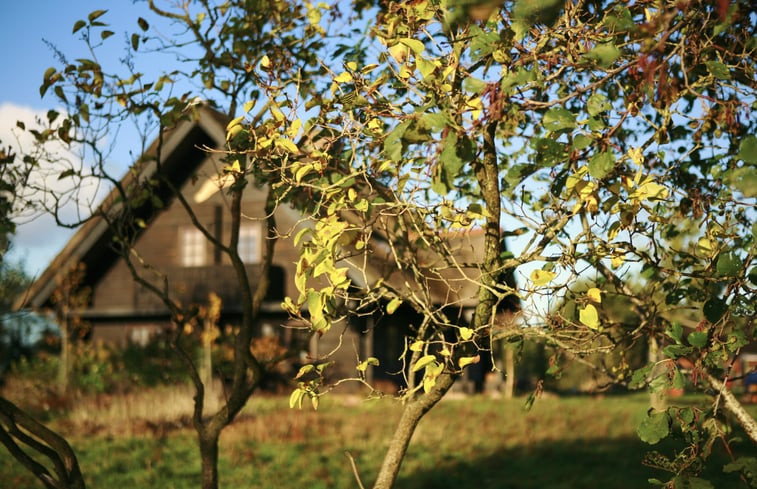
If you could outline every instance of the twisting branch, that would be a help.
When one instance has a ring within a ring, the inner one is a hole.
[[[40,423],[20,409],[16,405],[4,398],[0,397],[0,441],[8,450],[15,459],[35,475],[49,489],[84,489],[85,485],[76,456],[69,444],[59,435]],[[40,457],[53,465],[54,476],[40,460]],[[36,457],[27,453],[23,446],[36,453]]]

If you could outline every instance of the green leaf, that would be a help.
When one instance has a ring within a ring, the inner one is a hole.
[[[577,134],[573,139],[572,145],[573,149],[579,151],[584,149],[590,146],[593,142],[592,138],[583,134]]]
[[[597,179],[601,179],[607,176],[615,167],[615,158],[612,151],[604,151],[604,152],[595,154],[589,161],[588,169],[591,176]]]
[[[438,132],[444,130],[450,123],[449,115],[445,112],[430,112],[425,114],[421,117],[419,123],[433,132]]]
[[[703,348],[707,345],[708,341],[708,336],[706,332],[700,331],[696,331],[691,333],[687,337],[689,344],[698,348]]]
[[[749,135],[743,138],[739,146],[739,152],[736,157],[736,158],[741,160],[749,164],[757,164],[757,136]]]
[[[509,187],[515,187],[521,183],[526,178],[532,174],[537,170],[536,166],[530,164],[518,163],[511,167],[506,174],[504,179]]]
[[[663,352],[668,358],[675,359],[689,355],[694,351],[691,347],[683,345],[679,345],[669,345],[663,348]]]
[[[470,46],[471,61],[475,62],[484,57],[490,54],[498,48],[500,41],[499,33],[495,30],[486,31],[482,29],[476,24],[472,24],[470,28],[470,34],[472,38]]]
[[[739,275],[742,267],[742,261],[736,253],[732,252],[724,252],[719,255],[716,264],[716,269],[719,276],[728,277],[734,277]]]
[[[589,114],[593,117],[601,113],[611,109],[611,105],[608,101],[606,95],[599,93],[595,93],[588,99],[587,106],[587,110]]]
[[[515,0],[512,10],[512,17],[529,25],[538,24],[552,25],[558,18],[564,5],[564,0]]]
[[[728,311],[728,306],[726,302],[719,298],[715,297],[705,302],[703,306],[703,314],[709,322],[714,324],[718,322],[724,315]]]
[[[714,489],[712,483],[704,479],[686,474],[677,475],[673,480],[674,487],[677,489]]]
[[[425,48],[424,44],[420,41],[414,39],[408,38],[403,38],[399,40],[399,42],[410,48],[414,53],[414,54],[419,55],[423,52]]]
[[[476,94],[481,94],[485,89],[487,85],[486,82],[471,76],[468,76],[463,82],[463,88],[466,92]]]
[[[422,80],[427,80],[434,72],[436,68],[435,64],[427,60],[422,57],[418,56],[416,59],[416,66],[418,70],[421,74]]]
[[[502,78],[501,84],[501,88],[504,94],[509,95],[514,93],[514,89],[526,85],[530,82],[536,80],[536,76],[534,72],[523,68],[521,68],[515,71],[510,71],[507,75]]]
[[[384,151],[389,159],[393,161],[399,161],[402,156],[403,147],[402,142],[402,138],[409,126],[410,121],[405,121],[396,126],[386,137],[384,140],[383,147]]]
[[[543,126],[550,131],[558,131],[564,129],[571,129],[575,127],[575,114],[564,108],[553,108],[545,113],[542,120]]]
[[[630,390],[631,389],[638,389],[644,386],[647,382],[647,378],[651,372],[654,366],[653,363],[645,366],[634,371],[628,386]]]
[[[757,266],[755,266],[749,271],[748,276],[749,280],[753,283],[751,284],[757,285]]]
[[[454,180],[460,173],[464,165],[464,161],[458,156],[458,139],[455,132],[450,132],[442,142],[443,148],[438,161],[442,164],[442,170],[443,179],[449,189],[454,188]]]
[[[585,55],[585,57],[596,62],[601,67],[606,68],[612,65],[614,61],[620,57],[621,53],[617,46],[611,42],[603,43],[597,45]]]
[[[715,78],[723,80],[730,80],[731,76],[730,72],[727,66],[720,62],[715,60],[705,62],[707,69]]]
[[[138,49],[140,38],[138,34],[135,33],[131,35],[131,43],[132,49],[136,51]]]
[[[103,30],[101,33],[101,39],[104,40],[113,35],[114,33],[113,31],[107,30]]]
[[[671,338],[678,344],[682,344],[683,334],[683,327],[679,321],[675,321],[667,331],[666,329],[666,334]]]
[[[757,168],[750,166],[745,167],[736,168],[727,172],[725,176],[725,181],[730,185],[743,194],[744,197],[749,198],[757,197]]]
[[[74,25],[73,28],[72,33],[75,33],[81,29],[86,26],[86,22],[83,20],[77,20]]]
[[[637,428],[637,433],[642,441],[652,445],[657,443],[666,437],[667,437],[670,431],[670,421],[666,412],[661,412],[657,413],[649,413]]]

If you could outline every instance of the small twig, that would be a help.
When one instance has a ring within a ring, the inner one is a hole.
[[[360,489],[365,489],[360,477],[355,461],[351,454],[347,451],[345,451],[345,454],[349,460],[352,468],[352,470],[358,485]]]

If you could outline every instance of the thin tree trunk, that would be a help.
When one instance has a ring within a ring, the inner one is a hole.
[[[505,374],[505,378],[503,395],[505,399],[511,399],[514,397],[515,379],[515,367],[514,352],[511,348],[503,347],[503,359],[504,363],[503,368]]]
[[[218,489],[218,466],[219,438],[220,432],[215,432],[208,430],[199,430],[198,435],[202,465],[201,472],[201,485],[202,489]]]
[[[69,335],[68,319],[63,315],[60,320],[61,344],[61,350],[60,363],[58,373],[58,388],[60,394],[65,394],[68,390],[70,374],[71,350]]]
[[[666,393],[662,390],[650,393],[650,406],[656,411],[664,411],[667,407],[667,398]],[[648,362],[654,364],[655,366],[652,371],[654,376],[656,369],[661,368],[655,365],[659,359],[659,346],[656,338],[653,335],[648,338]]]
[[[214,325],[212,321],[207,318],[204,322],[204,332],[202,336],[202,346],[201,377],[202,381],[205,386],[205,398],[206,406],[208,403],[208,397],[212,395],[213,391],[212,382],[212,337],[211,335]]]
[[[411,439],[420,420],[446,393],[454,383],[456,377],[450,374],[442,374],[437,379],[436,385],[429,393],[407,403],[395,431],[386,453],[376,481],[373,487],[375,489],[388,489],[392,487],[397,477]]]

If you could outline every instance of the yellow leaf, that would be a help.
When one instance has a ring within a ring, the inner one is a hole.
[[[286,138],[279,138],[275,140],[275,146],[284,149],[289,152],[294,154],[298,154],[299,150],[295,144],[290,140]]]
[[[406,46],[399,43],[389,47],[389,52],[392,57],[398,63],[403,63],[407,57],[410,49]]]
[[[402,300],[398,298],[394,298],[387,304],[386,309],[387,314],[393,314],[402,302]]]
[[[287,129],[286,133],[289,138],[294,139],[297,135],[302,125],[302,122],[300,118],[296,118],[291,124],[289,128]]]
[[[435,385],[436,381],[436,377],[426,376],[423,380],[423,388],[425,393],[426,393],[430,392]]]
[[[611,266],[614,270],[615,269],[619,267],[623,264],[625,260],[623,255],[617,255],[612,257],[611,262]]]
[[[352,75],[348,72],[344,72],[334,78],[334,82],[339,83],[348,83],[353,81],[353,79]]]
[[[418,371],[429,365],[433,363],[436,359],[435,355],[431,354],[424,356],[417,360],[411,371],[415,372]]]
[[[279,122],[283,121],[285,118],[284,114],[277,108],[273,106],[270,110],[270,111],[275,120]]]
[[[643,154],[641,148],[631,148],[628,152],[629,156],[632,160],[637,166],[641,166],[643,164],[644,160]]]
[[[243,108],[245,113],[247,113],[251,111],[255,104],[255,102],[254,100],[250,100],[245,103]]]
[[[474,330],[466,327],[460,327],[459,330],[461,338],[466,341],[470,339],[473,335],[474,334]]]
[[[586,294],[590,300],[597,303],[601,303],[601,293],[600,289],[596,288],[590,288],[586,293]]]
[[[265,55],[261,58],[260,65],[264,68],[269,68],[271,64],[269,57],[266,55]]]
[[[466,357],[462,357],[458,360],[458,364],[460,368],[463,368],[468,365],[478,363],[480,360],[480,355],[475,355],[477,356]]]
[[[702,237],[697,241],[696,250],[697,254],[704,257],[708,257],[712,256],[715,248],[713,241],[706,237]]]
[[[557,274],[554,272],[543,270],[533,270],[530,275],[530,280],[533,282],[534,286],[541,286],[545,285],[551,281]]]
[[[423,350],[424,343],[422,340],[418,340],[416,341],[410,345],[409,349],[412,351],[419,352]]]
[[[598,329],[600,324],[597,309],[593,305],[589,304],[583,309],[579,310],[579,319],[581,323],[585,325],[591,329]]]
[[[300,388],[296,389],[291,393],[289,401],[289,405],[290,409],[295,407],[295,405],[300,405],[301,408],[301,404],[302,396],[306,393]]]
[[[346,63],[346,67],[351,70],[354,71],[358,70],[357,69],[357,63],[353,61],[351,61]]]

